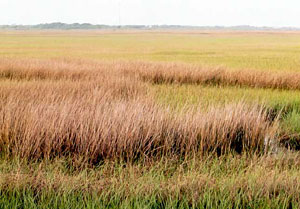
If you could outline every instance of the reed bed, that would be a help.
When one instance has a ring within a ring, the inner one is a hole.
[[[120,73],[114,69],[118,68],[118,63],[116,63],[84,61],[76,59],[54,59],[50,60],[28,59],[19,59],[15,60],[2,58],[0,61],[0,78],[4,79],[15,80],[69,80],[73,81],[84,80],[93,81],[97,78],[106,79],[113,74]]]
[[[221,68],[211,68],[207,67],[205,68],[197,66],[181,64],[169,64],[139,63],[136,72],[142,80],[148,82],[155,84],[190,84],[201,85],[240,86],[259,88],[286,89],[296,90],[300,89],[300,72],[275,72],[269,71],[245,70],[232,70]]]
[[[201,154],[212,153],[218,155],[231,152],[262,152],[266,149],[264,140],[275,139],[276,125],[268,120],[268,115],[264,107],[250,106],[243,103],[229,105],[225,107],[212,107],[206,111],[198,107],[186,107],[177,112],[167,107],[156,104],[148,93],[146,84],[141,81],[139,76],[133,76],[132,72],[139,72],[139,65],[123,64],[87,64],[78,62],[73,72],[74,63],[63,61],[50,62],[46,61],[36,61],[23,66],[17,62],[9,68],[2,66],[1,75],[7,75],[7,69],[11,69],[9,75],[0,85],[0,145],[2,152],[9,156],[18,156],[25,159],[49,159],[62,156],[69,156],[75,159],[80,158],[93,164],[109,159],[134,160],[142,158],[152,159],[166,156],[185,157]],[[142,69],[147,66],[142,65]]]
[[[277,150],[280,142],[280,130],[277,111],[273,113],[270,109],[262,105],[241,102],[224,105],[200,106],[202,104],[175,106],[157,103],[152,93],[153,84],[163,83],[229,85],[226,76],[234,72],[216,69],[202,69],[186,65],[137,62],[103,62],[61,59],[45,60],[20,60],[0,59],[0,151],[1,155],[0,172],[0,207],[14,207],[18,204],[28,207],[71,208],[102,203],[104,208],[110,206],[118,208],[124,207],[129,208],[135,203],[139,209],[145,205],[154,208],[174,208],[183,203],[182,208],[193,207],[217,207],[221,203],[223,208],[233,208],[241,205],[247,207],[260,208],[272,205],[288,208],[299,204],[299,154],[287,152],[282,158]],[[259,81],[259,76],[250,81],[242,73],[240,79],[246,79],[245,83]],[[283,85],[274,80],[276,88]],[[276,155],[265,154],[276,151]]]
[[[1,148],[5,153],[30,159],[49,158],[61,156],[83,157],[87,160],[96,163],[105,159],[127,159],[131,160],[143,157],[152,158],[166,156],[186,156],[199,153],[211,153],[222,154],[232,151],[240,152],[245,151],[251,152],[262,151],[266,137],[272,136],[272,127],[266,119],[266,114],[256,108],[247,108],[242,105],[237,107],[229,106],[224,109],[218,109],[214,108],[206,112],[190,110],[183,115],[176,115],[155,105],[145,104],[135,101],[128,102],[124,101],[110,102],[85,102],[67,100],[62,103],[44,103],[36,104],[32,102],[20,107],[21,100],[2,105],[0,113],[1,117],[0,127],[1,137]]]
[[[195,65],[182,64],[178,63],[157,63],[153,62],[125,61],[105,62],[89,61],[70,59],[57,59],[47,60],[27,59],[24,60],[0,59],[0,79],[19,80],[70,80],[72,81],[85,80],[90,82],[98,79],[103,80],[111,80],[112,77],[130,77],[135,80],[139,80],[143,82],[149,82],[155,84],[184,84],[207,85],[218,85],[241,86],[257,88],[287,89],[296,90],[300,90],[300,72],[275,72],[271,71],[243,70],[231,70],[223,68],[200,67]]]

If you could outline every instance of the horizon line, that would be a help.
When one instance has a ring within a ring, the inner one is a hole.
[[[111,24],[99,23],[95,24],[87,22],[81,22],[83,23],[75,22],[71,23],[59,22],[45,22],[47,23],[27,24],[21,24],[17,23],[11,24],[0,24],[0,26],[34,26],[51,25],[56,24],[67,25],[80,25],[85,26],[83,25],[95,26],[99,26],[120,27],[126,27],[131,26],[144,27],[154,26],[159,27],[165,26],[174,27],[190,27],[199,28],[203,27],[212,28],[219,28],[217,27],[226,28],[244,27],[253,28],[260,28],[281,29],[288,29],[286,28],[295,29],[300,29],[300,27],[294,26],[266,26],[268,25],[263,26],[251,25],[246,24],[232,25],[195,25],[175,24],[120,24],[122,25],[115,24]]]

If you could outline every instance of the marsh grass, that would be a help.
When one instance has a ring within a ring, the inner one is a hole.
[[[229,71],[222,71],[220,78],[218,69],[211,71],[184,65],[137,62],[97,62],[67,59],[38,60],[34,59],[22,60],[0,59],[0,147],[1,151],[0,178],[0,207],[35,207],[68,208],[76,206],[95,208],[100,207],[127,207],[182,208],[193,207],[211,208],[215,207],[226,208],[250,207],[255,208],[279,206],[286,208],[297,207],[299,200],[299,155],[288,150],[284,153],[270,154],[268,145],[270,141],[277,146],[280,141],[281,122],[278,115],[282,110],[281,106],[274,106],[275,115],[271,121],[269,106],[241,101],[213,105],[203,108],[201,104],[191,104],[186,103],[179,107],[158,103],[152,90],[157,87],[156,79],[157,75],[164,85],[199,85],[206,84],[222,86],[226,84],[229,74],[236,77],[244,86],[271,88],[299,88],[287,86],[287,80],[292,74],[287,73],[285,79],[281,80],[274,74],[271,80],[263,81],[265,74],[255,74],[247,80],[247,76]],[[253,82],[261,82],[260,86],[252,86]]]
[[[240,152],[246,151],[251,152],[263,152],[264,148],[263,140],[267,137],[275,138],[275,124],[270,123],[267,119],[267,113],[259,107],[249,107],[245,104],[229,105],[224,108],[210,108],[207,112],[192,108],[183,109],[181,113],[174,114],[172,111],[149,102],[119,100],[114,102],[109,96],[103,96],[98,91],[95,97],[90,97],[88,101],[84,100],[80,97],[58,101],[51,101],[51,95],[44,94],[40,102],[35,98],[23,106],[19,106],[24,100],[20,98],[7,98],[8,103],[1,104],[1,127],[1,150],[9,155],[32,159],[45,158],[52,158],[56,156],[70,156],[76,158],[82,155],[87,161],[96,162],[109,158],[123,158],[131,160],[141,157],[153,158],[164,155],[171,156],[185,156],[200,153],[212,152],[218,154],[223,154],[231,151]]]
[[[205,68],[194,65],[170,63],[139,62],[133,61],[121,61],[113,63],[109,62],[98,62],[94,61],[86,62],[78,60],[66,59],[40,60],[34,59],[27,61],[7,59],[1,59],[0,64],[0,78],[14,80],[66,80],[77,81],[81,80],[94,81],[98,79],[104,80],[114,78],[119,76],[128,77],[145,82],[149,82],[155,84],[190,84],[203,85],[226,86],[235,86],[257,88],[284,89],[291,90],[300,90],[300,73],[296,72],[278,72],[266,71],[244,70],[233,70],[222,68]]]
[[[234,86],[258,88],[284,89],[299,90],[300,88],[300,73],[296,72],[281,72],[246,70],[233,70],[221,68],[203,68],[191,65],[173,64],[153,64],[141,63],[137,69],[137,72],[143,81],[150,82],[154,84],[190,84],[203,85],[226,86]]]
[[[96,164],[106,159],[125,159],[130,161],[142,158],[159,158],[163,156],[170,156],[185,157],[208,153],[219,155],[231,152],[259,152],[263,153],[266,148],[264,142],[266,138],[275,140],[277,123],[268,121],[268,112],[261,107],[244,103],[233,104],[222,107],[214,107],[204,110],[199,107],[191,107],[187,106],[178,112],[174,112],[171,108],[156,104],[148,93],[149,84],[143,82],[137,72],[147,71],[151,73],[153,69],[172,71],[167,65],[153,65],[138,63],[94,63],[74,62],[59,60],[55,61],[43,61],[35,60],[22,65],[23,62],[12,62],[7,60],[0,64],[3,79],[10,81],[1,83],[0,132],[0,149],[9,156],[17,156],[28,159],[38,159],[42,158],[51,159],[57,156],[68,156],[75,159],[83,158],[85,162]]]
[[[195,159],[179,162],[175,159],[163,158],[159,162],[151,163],[124,164],[108,161],[97,168],[86,168],[78,172],[69,170],[61,159],[51,163],[47,162],[25,164],[17,161],[13,164],[2,164],[0,173],[1,179],[0,185],[1,191],[0,205],[4,207],[14,207],[19,204],[29,207],[40,207],[63,208],[71,207],[98,208],[137,208],[141,207],[170,208],[188,208],[192,207],[199,208],[237,208],[244,207],[259,208],[263,207],[268,208],[280,207],[285,208],[297,208],[299,201],[299,154],[282,154],[277,158],[270,156],[252,156],[242,155],[238,157],[233,155],[217,158],[213,156],[204,158],[200,161]]]

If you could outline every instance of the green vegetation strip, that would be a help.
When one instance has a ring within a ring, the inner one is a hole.
[[[47,161],[32,163],[2,160],[0,173],[1,177],[0,208],[186,208],[190,207],[197,208],[297,208],[300,200],[299,190],[300,184],[299,179],[300,157],[298,153],[280,153],[276,158],[272,156],[259,157],[243,155],[239,156],[208,157],[197,159],[178,161],[170,159],[162,159],[156,162],[140,162],[135,164],[107,162],[95,168],[77,167],[72,164],[72,160],[64,159],[58,159],[52,162]]]

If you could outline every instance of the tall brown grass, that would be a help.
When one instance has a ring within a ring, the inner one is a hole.
[[[205,68],[193,65],[179,64],[174,64],[144,63],[138,63],[139,67],[134,67],[138,70],[134,72],[143,80],[155,84],[191,84],[218,85],[241,86],[260,88],[285,89],[300,89],[300,73],[296,72],[276,72],[268,71],[246,70],[231,70],[223,68]]]
[[[265,138],[272,136],[272,127],[266,119],[265,113],[254,107],[249,108],[244,105],[228,106],[224,109],[211,108],[207,113],[199,110],[189,110],[183,114],[177,114],[149,102],[143,103],[139,101],[127,101],[123,100],[111,102],[93,100],[92,96],[89,101],[67,99],[62,102],[29,102],[24,105],[21,100],[17,99],[1,105],[0,116],[1,148],[5,153],[24,158],[51,158],[57,156],[63,156],[82,157],[93,162],[98,162],[99,160],[120,158],[125,159],[135,159],[141,157],[158,157],[167,155],[174,156],[185,156],[199,153],[215,153],[220,154],[232,151],[263,151]]]
[[[62,61],[37,61],[21,64],[25,61],[12,63],[7,61],[0,64],[0,75],[4,78],[0,85],[0,144],[1,152],[8,156],[17,156],[27,159],[53,158],[63,156],[68,156],[76,159],[81,158],[91,163],[97,163],[106,159],[112,159],[133,160],[141,158],[158,158],[164,156],[179,156],[184,157],[206,153],[223,154],[229,152],[262,152],[265,148],[265,139],[274,138],[276,126],[268,121],[266,112],[263,108],[256,106],[249,106],[243,103],[221,107],[213,107],[208,110],[202,110],[198,107],[185,107],[179,112],[174,111],[170,108],[156,104],[147,93],[148,86],[140,80],[141,76],[153,76],[157,72],[162,72],[170,70],[169,75],[175,75],[173,67],[161,68],[157,65],[121,63],[108,63],[104,64]],[[190,78],[197,79],[197,74]],[[181,73],[189,72],[182,69]]]
[[[70,80],[72,81],[85,80],[90,82],[98,79],[103,80],[111,80],[111,77],[130,77],[136,80],[144,81],[156,84],[195,84],[218,85],[227,85],[242,86],[262,88],[285,89],[300,89],[300,73],[296,72],[278,72],[250,70],[231,70],[223,68],[217,68],[201,67],[193,65],[174,63],[135,62],[126,61],[106,62],[89,61],[69,59],[35,60],[36,59],[26,60],[22,59],[18,60],[4,59],[0,59],[0,79],[21,80]]]

